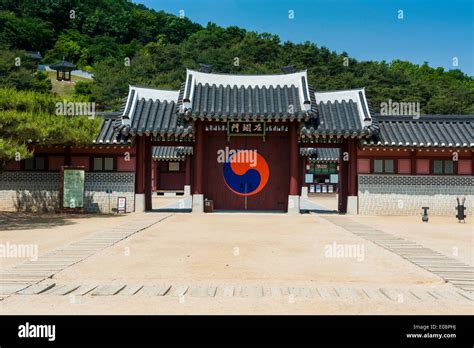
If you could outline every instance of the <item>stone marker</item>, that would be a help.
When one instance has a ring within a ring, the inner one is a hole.
[[[126,295],[130,296],[134,295],[140,291],[143,287],[143,285],[127,285],[120,293],[120,295]]]
[[[96,285],[92,285],[89,284],[85,285],[81,285],[75,292],[74,290],[74,295],[83,296],[89,293],[97,287]]]
[[[92,292],[91,296],[111,296],[115,295],[125,288],[125,285],[103,285],[105,286],[100,286]]]
[[[13,284],[11,283],[9,284],[0,284],[0,295],[9,295],[16,292],[24,289],[30,285],[31,284],[25,283],[17,283]]]
[[[176,287],[172,295],[173,297],[177,297],[184,296],[187,291],[189,287],[186,285],[180,285]]]
[[[282,291],[280,287],[271,287],[270,292],[271,292],[271,296],[274,297],[281,297],[283,296]]]
[[[263,288],[260,286],[243,286],[241,289],[240,296],[243,297],[254,297],[252,298],[259,297],[263,297]]]
[[[226,297],[233,297],[234,295],[234,290],[235,290],[234,286],[225,286],[223,292],[223,296]]]
[[[198,287],[193,287],[191,290],[191,296],[196,297],[207,297],[208,295],[208,288],[204,286],[196,286]]]
[[[55,286],[55,283],[52,283],[48,282],[46,283],[42,283],[31,285],[31,286],[19,291],[18,294],[25,295],[41,294],[41,293],[46,291]]]
[[[329,298],[333,297],[330,292],[328,288],[321,287],[317,287],[316,289],[321,298]]]
[[[56,290],[55,290],[50,294],[55,295],[62,296],[67,295],[71,293],[75,290],[79,288],[79,285],[64,285],[62,286]]]

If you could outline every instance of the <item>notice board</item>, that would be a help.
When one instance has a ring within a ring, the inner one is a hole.
[[[84,195],[85,171],[84,167],[62,167],[62,206],[63,210],[70,210],[83,211],[84,207]]]

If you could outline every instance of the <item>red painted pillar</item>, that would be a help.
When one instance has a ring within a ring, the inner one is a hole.
[[[471,152],[471,175],[474,175],[474,152]]]
[[[189,155],[187,155],[185,159],[185,185],[190,186],[191,184],[191,156]]]
[[[202,121],[196,121],[195,126],[196,124],[196,138],[194,152],[194,194],[203,194],[203,182],[202,184],[203,176],[203,143],[204,139],[203,138],[204,134]]]
[[[152,160],[152,175],[151,180],[152,178],[152,185],[151,183],[152,188],[152,192],[158,191],[157,190],[157,164],[158,162],[154,160]]]
[[[290,123],[289,131],[290,133],[290,195],[298,195],[298,153],[297,130],[297,125],[295,121]]]
[[[339,213],[347,213],[347,200],[349,184],[349,157],[350,153],[349,148],[349,143],[350,139],[343,139],[342,147],[340,148],[339,171],[339,188],[338,207]]]
[[[135,190],[135,194],[143,194],[145,191],[145,136],[136,136],[136,167]]]
[[[300,158],[301,164],[301,185],[302,187],[306,187],[308,185],[305,183],[306,165],[307,161],[307,157],[305,156],[301,156],[301,160]]]
[[[357,189],[358,184],[357,179],[357,139],[349,139],[349,183],[350,183],[348,196],[357,196],[358,192],[358,187]]]
[[[145,148],[144,153],[145,171],[144,169],[145,177],[145,210],[148,211],[152,210],[152,192],[151,194],[152,186],[151,182],[152,166],[152,157],[151,140],[149,136],[144,137],[145,139],[144,144]]]
[[[416,175],[416,150],[414,150],[410,152],[411,168],[411,173],[412,175]]]
[[[66,146],[65,149],[65,158],[64,165],[67,166],[71,166],[71,146]]]

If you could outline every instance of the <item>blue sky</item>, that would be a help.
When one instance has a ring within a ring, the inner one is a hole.
[[[346,51],[350,56],[360,60],[385,60],[402,59],[421,65],[425,60],[433,67],[443,66],[446,70],[457,68],[474,77],[474,44],[473,40],[474,26],[473,0],[332,0],[164,0],[133,0],[156,10],[161,10],[178,15],[180,10],[184,10],[185,16],[205,26],[210,21],[224,27],[234,25],[257,32],[268,32],[279,35],[282,41],[302,42],[310,41],[338,52]],[[398,19],[398,10],[403,10],[403,19]],[[453,57],[457,57],[458,67],[453,67]],[[294,11],[294,19],[289,19],[289,10]]]

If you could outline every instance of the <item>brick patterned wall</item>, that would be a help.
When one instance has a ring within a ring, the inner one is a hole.
[[[134,212],[134,199],[135,173],[131,172],[112,172],[108,173],[86,172],[85,184],[86,198],[86,210],[89,212],[98,212],[109,213],[109,196],[105,191],[110,188],[113,192],[110,196],[110,206],[112,210],[117,207],[117,197],[121,196],[126,197],[127,212]]]
[[[472,217],[474,213],[474,176],[423,176],[401,175],[358,175],[359,190],[358,194],[359,214],[370,215],[420,215],[422,211],[421,206],[430,206],[429,215],[455,216],[456,197],[466,197],[467,217]]]
[[[59,190],[60,174],[57,172],[35,172],[7,171],[0,174],[0,211],[24,211],[43,212],[54,211],[59,208]]]
[[[0,211],[55,212],[59,207],[60,172],[33,172],[7,171],[0,174]],[[96,173],[86,172],[85,181],[85,196],[86,210],[89,212],[97,212],[108,213],[109,209],[109,200],[108,195],[105,191],[110,188],[113,192],[110,197],[110,203],[111,209],[116,208],[117,201],[117,197],[122,196],[126,197],[127,201],[127,212],[134,212],[134,187],[135,175],[133,172],[111,173]]]

